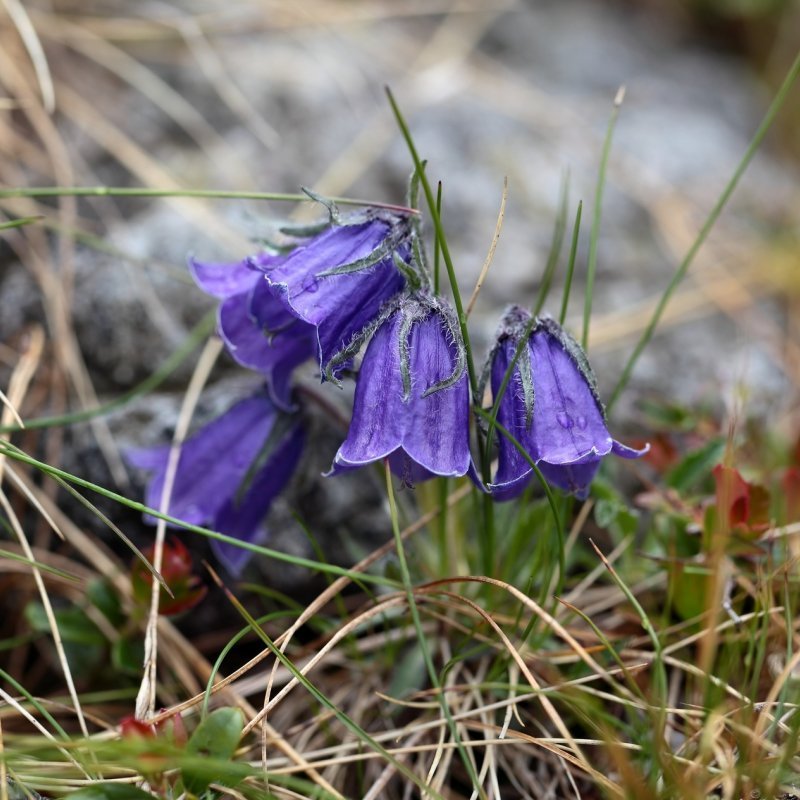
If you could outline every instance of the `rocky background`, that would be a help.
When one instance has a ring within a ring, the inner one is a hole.
[[[571,225],[578,199],[585,203],[569,327],[580,334],[583,282],[600,154],[614,99],[623,84],[626,90],[613,145],[603,206],[590,351],[602,390],[610,391],[667,283],[732,174],[796,51],[800,16],[795,2],[746,4],[730,15],[726,3],[604,2],[597,0],[411,0],[401,3],[350,0],[138,2],[33,0],[0,16],[0,181],[4,186],[85,185],[296,192],[302,184],[326,194],[402,203],[411,163],[383,93],[388,84],[402,106],[432,177],[443,182],[445,223],[464,294],[468,296],[486,258],[507,176],[508,200],[497,252],[471,322],[478,354],[485,352],[501,311],[510,301],[533,304],[547,257],[565,175],[569,186],[567,241],[548,308],[557,313]],[[184,266],[189,252],[206,259],[239,259],[281,219],[319,214],[318,208],[236,200],[94,198],[0,199],[3,215],[44,215],[43,224],[3,233],[0,242],[0,388],[5,389],[41,331],[45,338],[21,412],[26,419],[80,408],[117,397],[148,376],[175,350],[213,302],[193,286]],[[718,417],[768,415],[778,435],[796,434],[798,421],[798,232],[797,91],[673,300],[613,419],[615,430],[631,435],[647,433],[638,405],[643,398],[710,406]],[[43,434],[31,432],[14,441],[70,471],[138,498],[143,479],[126,471],[119,449],[168,440],[196,360],[194,355],[162,387],[103,420]],[[364,497],[363,481],[315,479],[329,463],[341,435],[322,425],[302,478],[269,520],[275,546],[312,553],[292,514],[302,507],[312,528],[329,536],[330,557],[350,562],[361,540],[388,537],[379,492]],[[221,410],[252,379],[222,356],[197,409],[198,422]],[[101,503],[140,542],[150,535],[135,515]],[[347,395],[325,386],[331,401],[347,409]],[[92,516],[76,507],[78,518],[92,527]],[[281,566],[283,582],[297,580]]]

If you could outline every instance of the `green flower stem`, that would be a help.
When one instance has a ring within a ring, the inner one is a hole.
[[[439,294],[440,288],[440,278],[441,252],[438,237],[435,242],[434,251],[433,278],[433,290],[435,294]],[[442,204],[442,183],[440,180],[437,185],[436,207],[437,215],[441,220]]]
[[[784,104],[800,71],[800,52],[791,67],[735,171],[712,209],[694,241],[661,297],[650,320],[626,364],[607,405],[607,411],[611,409],[618,399],[628,382],[635,365],[654,334],[666,307],[673,294],[686,275],[694,259],[730,198],[758,148],[761,144],[775,117]]]
[[[6,222],[0,223],[0,231],[12,229],[25,226],[43,220],[43,216],[39,215],[40,216],[34,216],[18,218]]]
[[[409,128],[390,89],[386,87],[386,93],[397,122],[410,153],[422,186],[435,231],[435,239],[447,271],[466,355],[466,363],[472,395],[476,403],[480,402],[478,395],[478,383],[467,323],[467,318],[460,293],[453,263],[442,224],[438,206]],[[484,534],[481,540],[484,551],[484,567],[491,570],[494,560],[494,522],[493,503],[484,501]],[[484,448],[478,447],[481,454],[481,472],[484,483],[490,481],[490,461],[485,454]],[[490,577],[492,571],[486,571]],[[480,430],[478,436],[480,441]]]

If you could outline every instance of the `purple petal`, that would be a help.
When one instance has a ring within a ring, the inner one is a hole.
[[[588,365],[579,366],[582,355],[580,348],[555,322],[539,319],[521,355],[523,367],[530,366],[530,385],[526,387],[518,364],[498,407],[498,421],[521,445],[549,482],[560,488],[584,498],[603,457],[611,452],[626,458],[640,457],[649,449],[635,450],[613,440],[608,432],[602,408],[591,384],[591,372]],[[490,489],[497,500],[507,500],[519,495],[534,477],[533,469],[518,448],[502,435],[498,435],[498,469]],[[506,371],[513,358],[517,345],[531,318],[529,313],[518,307],[511,307],[503,320],[491,367],[492,392],[497,396]]]
[[[287,309],[282,301],[278,298],[266,279],[262,275],[260,280],[256,283],[249,295],[249,303],[248,314],[262,330],[272,333],[280,331],[292,325],[303,325],[292,312]],[[312,331],[312,326],[308,326],[308,330]]]
[[[535,395],[531,439],[536,448],[535,458],[551,464],[575,464],[588,458],[606,456],[612,449],[613,440],[607,430],[601,409],[585,377],[560,342],[543,329],[531,336],[532,367]]]
[[[622,444],[614,439],[612,446],[612,452],[616,455],[628,459],[638,458],[646,454],[651,449],[648,442],[643,448],[639,449],[632,448]]]
[[[283,490],[293,474],[301,455],[304,442],[304,431],[295,424],[271,453],[263,465],[256,473],[244,491],[240,488],[220,509],[213,523],[216,530],[246,542],[257,544],[263,542],[267,532],[261,524],[276,496]],[[246,564],[254,554],[250,551],[218,540],[212,540],[211,547],[217,557],[234,577],[238,577]]]
[[[559,464],[555,465],[542,461],[537,464],[549,484],[574,494],[580,499],[585,499],[588,493],[588,489],[601,463],[599,456],[595,460],[580,464],[563,465]]]
[[[321,369],[325,367],[333,356],[351,341],[354,336],[376,317],[383,303],[402,289],[405,280],[394,266],[391,256],[370,267],[350,273],[326,275],[324,273],[368,256],[386,240],[392,226],[380,219],[372,219],[360,224],[333,227],[293,251],[281,262],[265,268],[267,280],[291,312],[317,329]]]
[[[166,465],[170,450],[170,445],[162,445],[149,448],[136,448],[126,449],[124,453],[125,460],[132,466],[138,469],[153,471],[160,469],[166,469]]]
[[[199,430],[183,444],[181,451],[167,513],[193,524],[203,524],[213,519],[239,487],[267,438],[276,418],[275,408],[264,393],[260,393],[237,403],[221,416]],[[152,458],[148,459],[144,451],[137,451],[135,463],[153,470],[154,474],[146,490],[145,501],[151,508],[160,508],[169,454],[169,447],[154,448]]]
[[[402,313],[395,313],[375,334],[366,351],[358,378],[352,419],[348,435],[335,457],[333,473],[388,457],[395,472],[404,478],[423,480],[435,475],[450,476],[465,475],[470,465],[468,414],[469,393],[466,375],[462,376],[456,384],[423,397],[425,390],[452,374],[457,354],[439,315],[431,314],[413,325],[408,341],[410,357],[411,395],[404,400],[400,365]]]
[[[261,277],[259,273],[252,268],[248,259],[233,263],[206,263],[190,258],[188,262],[188,266],[193,278],[200,288],[206,293],[219,298],[227,298],[233,295],[249,291]]]
[[[501,501],[515,497],[521,494],[533,477],[533,469],[518,448],[502,432],[498,436],[498,468],[494,480],[490,486],[492,495]],[[499,406],[497,418],[499,423],[514,437],[534,459],[537,448],[531,437],[533,427],[527,424],[526,415],[525,395],[519,368],[515,368]],[[507,369],[513,359],[518,342],[512,338],[506,338],[497,350],[491,368],[491,383],[493,396],[497,396]],[[530,351],[528,347],[521,355],[521,358],[530,358]]]
[[[291,409],[291,375],[294,368],[311,357],[314,352],[313,330],[291,317],[291,326],[275,336],[267,336],[250,316],[250,292],[232,296],[221,303],[218,314],[219,331],[231,356],[241,365],[261,372],[266,378],[271,396],[278,406],[286,410]]]
[[[423,397],[426,390],[452,375],[458,356],[456,346],[438,313],[430,315],[413,326],[409,344],[412,385],[410,403],[413,408],[412,416],[408,418],[402,444],[411,459],[437,475],[461,476],[467,472],[471,462],[469,447],[469,397],[468,378],[465,371],[456,384]]]

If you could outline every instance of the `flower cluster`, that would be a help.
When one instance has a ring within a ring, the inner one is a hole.
[[[490,359],[492,393],[496,399],[505,381],[505,391],[499,398],[497,420],[520,445],[521,449],[507,436],[499,436],[498,469],[490,489],[497,498],[503,500],[519,496],[533,478],[532,460],[549,483],[581,497],[585,496],[603,458],[610,453],[627,458],[637,458],[647,452],[647,448],[635,450],[615,441],[608,432],[604,409],[598,395],[596,380],[582,347],[551,318],[535,319],[521,307],[512,306],[503,318]],[[513,361],[521,341],[523,345],[518,360]]]
[[[329,221],[313,230],[294,230],[290,246],[282,251],[262,252],[230,265],[190,260],[190,269],[200,288],[219,299],[218,331],[233,359],[263,376],[264,389],[238,403],[183,444],[169,504],[169,513],[191,523],[212,525],[216,530],[252,543],[265,536],[262,522],[274,497],[284,488],[300,458],[303,439],[301,413],[291,385],[296,366],[315,358],[322,381],[340,382],[362,348],[367,345],[358,371],[351,425],[328,474],[333,476],[383,459],[407,486],[438,476],[469,476],[501,501],[518,496],[532,480],[534,463],[551,484],[584,497],[602,459],[610,453],[633,459],[645,452],[623,446],[610,436],[591,369],[580,346],[552,319],[537,319],[515,306],[505,316],[486,368],[497,407],[497,470],[486,486],[477,477],[470,450],[470,386],[465,347],[456,314],[447,302],[432,292],[419,236],[419,221],[409,212],[374,209],[343,216],[328,202]],[[146,493],[149,505],[159,506],[166,476],[169,448],[131,453],[130,462],[154,473]],[[215,542],[216,554],[233,574],[240,573],[250,552]]]

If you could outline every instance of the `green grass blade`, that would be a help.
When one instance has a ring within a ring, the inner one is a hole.
[[[620,108],[624,98],[625,89],[621,86],[616,95],[603,146],[600,163],[594,202],[592,226],[590,236],[583,318],[582,346],[584,350],[588,350],[588,342],[594,285],[597,263],[597,253],[602,207],[603,194],[605,185],[607,168],[614,131]]]
[[[546,302],[559,259],[566,229],[566,220],[569,192],[569,172],[566,171],[562,179],[558,209],[554,225],[553,235],[546,265],[543,274],[535,306],[533,312],[534,316],[538,316]]]
[[[573,232],[565,282],[559,319],[559,324],[563,326],[566,318],[577,253],[583,205],[582,199],[578,204],[573,228]]]

